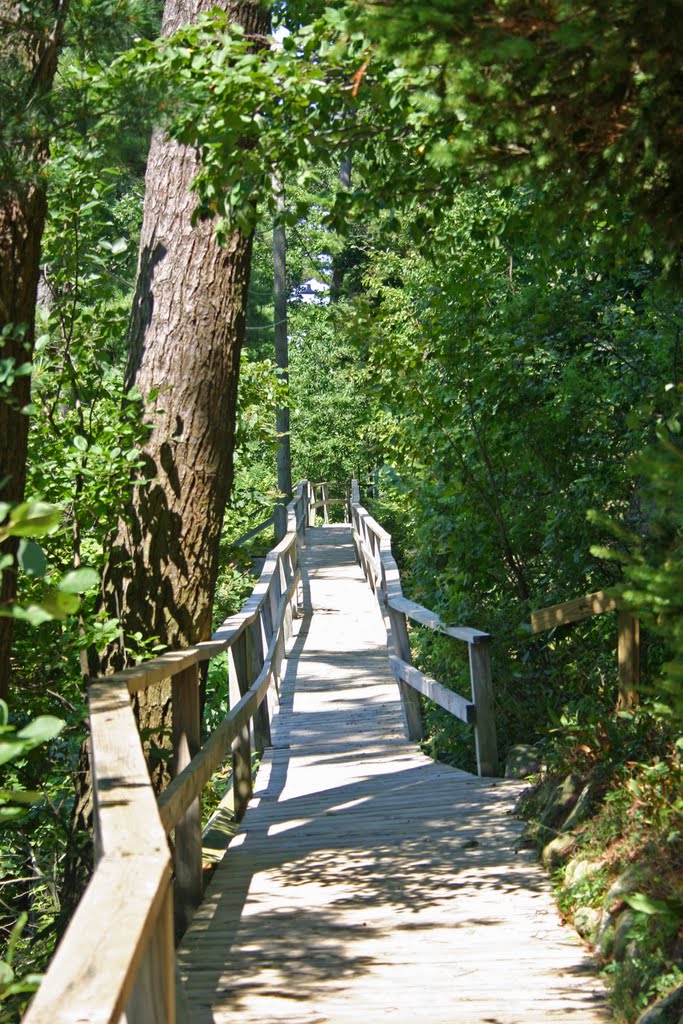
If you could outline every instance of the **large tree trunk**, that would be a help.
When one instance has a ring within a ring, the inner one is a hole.
[[[105,582],[110,607],[121,620],[125,636],[156,637],[164,647],[188,646],[209,637],[222,521],[232,481],[235,416],[240,354],[244,333],[252,239],[236,231],[223,248],[216,243],[210,220],[191,226],[196,200],[188,188],[198,168],[195,151],[167,139],[158,130],[153,137],[148,163],[137,284],[131,325],[127,385],[136,385],[146,400],[146,419],[152,430],[143,450],[143,465],[127,516],[122,518],[110,556]],[[269,29],[269,13],[257,0],[223,5],[248,33],[263,37]],[[167,33],[217,5],[214,0],[167,0],[162,31]],[[141,729],[163,728],[168,695],[165,688],[147,694],[139,709]],[[108,659],[107,669],[121,667],[131,659],[122,645]],[[153,401],[148,398],[158,388],[160,393]]]
[[[0,153],[0,359],[11,360],[15,370],[31,363],[35,336],[35,310],[40,260],[40,248],[46,213],[46,190],[40,171],[48,156],[48,140],[43,105],[54,79],[69,0],[35,0],[29,15],[13,0],[0,0],[0,74],[3,83],[2,138]],[[0,501],[19,502],[24,499],[29,418],[23,411],[30,401],[30,376],[22,373],[0,391]],[[7,698],[13,619],[0,618],[0,697]],[[2,572],[0,604],[12,603],[16,594],[16,574],[12,569]]]
[[[120,619],[125,639],[99,662],[99,672],[116,671],[137,660],[138,654],[126,641],[136,633],[170,648],[192,645],[209,637],[223,514],[232,483],[236,402],[241,348],[244,336],[252,241],[237,231],[222,248],[215,242],[212,222],[191,223],[196,200],[188,188],[198,169],[195,151],[154,132],[147,165],[143,221],[135,295],[131,321],[126,386],[137,386],[145,401],[145,419],[150,428],[131,502],[112,542],[103,586],[108,611]],[[170,682],[152,687],[135,699],[138,722],[145,741],[153,781],[160,790],[169,777],[161,750],[170,735]],[[166,35],[218,5],[229,12],[249,33],[262,37],[270,30],[270,13],[256,0],[232,3],[222,0],[166,0],[162,30]],[[75,834],[91,827],[92,803],[87,748],[82,747],[71,828]],[[91,868],[88,850],[70,857],[65,871],[64,903],[73,906]]]

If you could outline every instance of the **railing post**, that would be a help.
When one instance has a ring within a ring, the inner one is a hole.
[[[185,932],[202,897],[202,856],[201,803],[198,797],[176,825],[174,849],[175,883],[174,890],[176,938],[180,938]],[[198,667],[196,663],[172,678],[172,724],[174,759],[174,774],[178,775],[190,762],[201,746]]]
[[[328,508],[329,491],[328,484],[324,481],[321,486],[321,500],[324,502],[323,507],[323,521],[325,525],[329,524],[329,506]]]
[[[252,624],[247,627],[247,689],[256,681],[264,664],[264,653],[266,649],[263,620],[266,612],[265,602],[260,613]],[[271,744],[270,724],[268,710],[268,696],[265,695],[253,718],[253,731],[254,749],[258,754],[262,754],[264,749]]]
[[[316,497],[316,489],[314,484],[309,484],[309,492],[307,514],[307,527],[315,527],[316,513],[315,507]]]
[[[176,983],[173,912],[173,893],[169,882],[168,890],[160,909],[156,924],[138,973],[134,987],[126,1007],[125,1019],[128,1024],[176,1024]],[[131,878],[131,885],[135,885],[135,880]]]
[[[251,727],[247,723],[241,730],[240,735],[232,742],[232,757],[234,812],[236,820],[241,820],[253,791],[251,761]],[[248,688],[247,653],[247,633],[245,629],[229,649],[229,676],[230,706],[234,707]]]
[[[400,680],[398,686],[403,714],[408,730],[409,739],[418,740],[423,739],[425,734],[425,728],[422,716],[422,703],[419,693],[406,683]],[[408,633],[408,625],[402,612],[393,610],[387,601],[385,606],[389,617],[389,623],[391,631],[391,644],[394,654],[409,665],[413,665],[413,659],[411,653],[411,643]],[[386,596],[386,579],[382,590]]]
[[[617,614],[618,630],[618,684],[619,690],[617,708],[621,710],[626,710],[635,706],[638,700],[637,691],[639,676],[639,620],[626,611],[619,610]]]
[[[475,735],[478,775],[488,777],[496,777],[498,769],[498,760],[490,650],[490,637],[484,635],[469,643],[469,656],[472,696],[476,711]]]

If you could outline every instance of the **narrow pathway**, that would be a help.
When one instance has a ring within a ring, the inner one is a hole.
[[[194,1024],[247,1024],[378,1024],[532,1024],[559,1021],[587,1024],[609,1021],[602,990],[580,941],[561,924],[545,876],[528,851],[517,848],[522,826],[510,814],[520,784],[475,777],[429,760],[404,738],[398,691],[388,668],[383,628],[375,600],[355,563],[349,527],[335,526],[309,530],[303,567],[307,613],[288,662],[279,711],[273,721],[273,746],[259,769],[255,797],[213,880],[178,955]]]

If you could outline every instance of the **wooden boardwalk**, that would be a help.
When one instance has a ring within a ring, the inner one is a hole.
[[[589,1024],[611,1020],[590,959],[575,934],[561,925],[544,873],[527,850],[518,848],[522,827],[510,814],[520,784],[479,778],[429,760],[405,739],[397,688],[389,669],[383,627],[375,600],[355,563],[349,527],[331,526],[308,531],[303,577],[307,612],[290,655],[279,708],[273,720],[273,743],[258,772],[254,800],[216,872],[178,954],[192,1024],[276,1024],[377,1024],[532,1024],[557,1020]]]

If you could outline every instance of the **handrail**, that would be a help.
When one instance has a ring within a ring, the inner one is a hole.
[[[617,612],[618,710],[626,710],[634,707],[638,700],[640,630],[639,619],[630,613],[620,598],[611,596],[599,591],[565,602],[546,607],[531,613],[530,631],[532,635],[563,625],[568,625],[596,615]]]
[[[478,773],[482,776],[496,776],[498,768],[498,761],[490,655],[490,635],[477,629],[446,625],[436,613],[404,597],[400,580],[400,573],[391,550],[391,537],[361,504],[358,482],[354,479],[351,485],[350,516],[357,559],[371,588],[376,595],[387,631],[387,645],[391,652],[390,663],[399,687],[409,736],[415,740],[423,739],[424,730],[419,693],[474,727]],[[425,627],[468,643],[472,701],[468,701],[412,666],[407,617]]]
[[[241,611],[225,620],[208,641],[184,650],[173,651],[116,674],[93,681],[88,691],[95,820],[95,871],[24,1020],[26,1024],[117,1024],[125,1013],[126,1024],[175,1024],[177,1017],[176,970],[174,948],[174,902],[177,931],[183,931],[202,896],[200,794],[213,772],[232,750],[236,817],[240,817],[251,794],[251,740],[259,750],[270,741],[269,690],[277,689],[298,599],[300,576],[298,557],[314,497],[310,485],[304,480],[287,508],[287,535],[268,555],[255,589]],[[157,801],[153,791],[129,695],[170,677],[172,684],[172,713],[175,778]],[[200,741],[198,666],[228,650],[231,702],[233,706],[202,747]],[[173,865],[166,835],[174,829]]]

